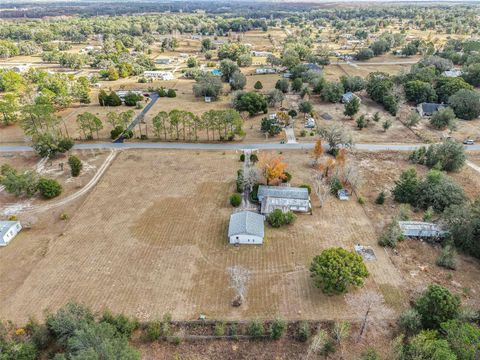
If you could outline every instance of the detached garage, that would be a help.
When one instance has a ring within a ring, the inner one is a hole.
[[[264,230],[264,216],[250,211],[241,211],[231,215],[229,224],[228,235],[230,244],[263,244]]]
[[[0,246],[5,246],[19,233],[22,228],[20,222],[18,221],[0,221]]]

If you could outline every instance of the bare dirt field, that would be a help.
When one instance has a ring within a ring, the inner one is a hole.
[[[39,317],[44,309],[54,310],[69,300],[82,301],[96,310],[107,307],[115,311],[135,316],[142,320],[154,319],[169,311],[175,319],[194,319],[204,312],[209,318],[246,319],[258,317],[272,318],[279,315],[287,319],[355,319],[342,298],[324,296],[309,280],[308,266],[313,255],[330,246],[342,246],[350,249],[357,243],[375,246],[376,236],[362,206],[353,201],[346,203],[333,200],[322,210],[315,206],[313,215],[300,216],[293,226],[283,229],[266,228],[266,241],[262,247],[232,247],[226,244],[226,232],[231,209],[227,198],[234,188],[234,173],[239,167],[238,154],[213,152],[196,153],[177,151],[134,151],[120,154],[104,177],[71,219],[66,230],[52,238],[47,248],[25,267],[22,282],[15,278],[2,282],[1,317],[24,322],[30,313]],[[383,251],[376,247],[377,260],[368,264],[371,275],[365,289],[376,289],[385,286],[401,295],[402,278]],[[231,266],[243,266],[251,272],[246,301],[239,310],[230,306],[234,294],[227,271]],[[0,253],[2,268],[15,268],[15,259],[29,247],[28,231]],[[296,185],[309,181],[309,170],[303,152],[291,152],[286,157]]]

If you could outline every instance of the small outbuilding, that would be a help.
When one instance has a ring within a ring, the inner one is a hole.
[[[21,231],[22,227],[19,221],[0,221],[0,246],[4,246],[8,245],[9,242],[15,238],[17,234]]]
[[[228,232],[229,244],[263,244],[264,232],[264,216],[250,211],[241,211],[231,214],[230,219]]]
[[[417,110],[421,117],[422,116],[431,116],[437,111],[445,107],[445,105],[436,103],[429,103],[423,102],[425,103],[421,103],[417,106]]]
[[[457,69],[452,69],[450,70],[444,71],[442,74],[443,76],[453,78],[460,77],[462,75],[462,71]]]
[[[448,233],[436,224],[427,222],[413,221],[399,221],[398,223],[403,235],[406,237],[425,238],[443,238]]]
[[[355,94],[351,92],[346,92],[348,93],[343,94],[341,99],[342,103],[347,103],[354,99],[354,98],[358,98]]]
[[[311,210],[311,205],[309,193],[307,188],[283,186],[268,186],[260,185],[257,194],[258,199],[261,204],[261,214],[269,214],[275,210],[278,209],[285,213],[289,211],[307,213]]]

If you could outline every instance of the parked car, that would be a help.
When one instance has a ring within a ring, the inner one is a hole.
[[[474,140],[470,139],[465,139],[463,142],[463,144],[468,145],[474,145]]]

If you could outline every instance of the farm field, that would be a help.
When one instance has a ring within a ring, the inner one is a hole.
[[[368,290],[380,292],[384,297],[389,311],[382,315],[389,319],[407,306],[409,297],[434,277],[458,292],[469,282],[469,293],[464,294],[466,303],[478,305],[474,296],[480,289],[479,284],[471,280],[480,275],[476,260],[461,257],[459,269],[449,281],[448,271],[438,270],[430,256],[418,251],[419,247],[428,245],[411,241],[400,244],[397,256],[376,246],[377,236],[386,221],[384,209],[393,215],[397,206],[389,199],[383,208],[373,204],[378,191],[390,188],[402,170],[411,165],[404,160],[404,155],[363,153],[351,154],[351,160],[359,166],[364,181],[360,192],[367,202],[363,207],[355,201],[341,202],[333,198],[321,209],[313,195],[313,215],[299,215],[295,224],[282,230],[266,227],[266,241],[262,247],[234,247],[227,245],[226,234],[231,207],[227,198],[234,190],[234,174],[240,166],[236,152],[146,151],[121,151],[104,176],[85,200],[78,200],[73,208],[65,210],[72,215],[67,223],[58,220],[59,213],[38,214],[38,225],[24,232],[8,247],[0,250],[0,272],[10,271],[0,286],[0,316],[20,322],[26,321],[29,315],[41,317],[44,310],[53,311],[69,300],[81,301],[96,311],[106,308],[146,320],[159,318],[168,311],[174,319],[191,320],[204,313],[209,318],[238,320],[281,316],[287,319],[342,319],[356,321],[356,315],[343,298],[326,296],[313,286],[309,276],[308,267],[313,255],[328,247],[339,246],[352,250],[355,243],[373,247],[377,259],[366,263],[371,274],[364,289],[354,292],[354,296]],[[302,151],[289,151],[284,154],[294,186],[310,182],[310,155]],[[232,266],[242,266],[251,272],[245,303],[239,309],[229,305],[235,294],[227,271]],[[453,176],[472,197],[480,194],[478,175],[468,167]],[[421,270],[426,263],[429,271]],[[2,208],[7,200],[2,197]]]

